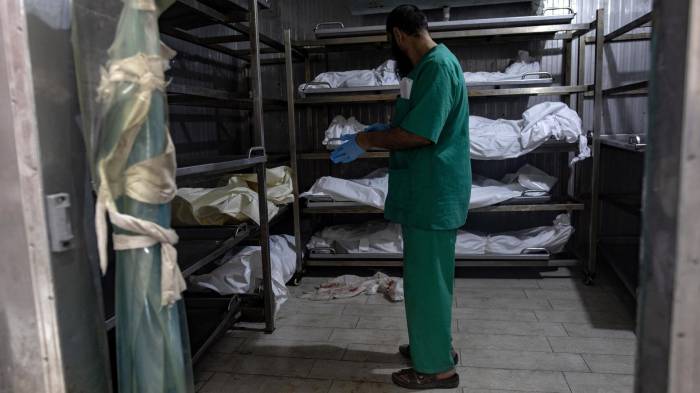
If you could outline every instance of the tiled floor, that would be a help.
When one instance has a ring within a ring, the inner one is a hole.
[[[458,278],[456,283],[453,332],[454,345],[461,355],[458,370],[461,378],[460,393],[520,393],[524,392],[569,393],[623,393],[632,391],[635,339],[632,329],[633,320],[612,279],[599,279],[595,287],[585,287],[576,273],[565,269],[545,272],[525,272],[522,278]],[[338,301],[316,302],[293,298],[284,305],[278,317],[276,333],[270,335],[231,330],[196,367],[197,392],[206,393],[361,393],[388,393],[405,391],[391,384],[390,373],[407,365],[397,353],[397,345],[407,342],[403,303],[392,304],[379,295],[363,296]],[[306,277],[301,287],[292,288],[293,296],[307,291],[325,278]]]

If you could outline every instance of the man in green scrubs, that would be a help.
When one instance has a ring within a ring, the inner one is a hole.
[[[427,18],[416,6],[405,5],[392,10],[387,20],[387,32],[402,83],[391,125],[374,124],[360,134],[343,137],[347,141],[332,153],[331,159],[337,163],[351,162],[371,147],[390,149],[389,190],[385,207],[385,218],[402,225],[404,246],[404,273],[405,303],[410,345],[400,348],[401,353],[411,358],[413,368],[393,373],[392,380],[400,386],[416,389],[453,388],[459,385],[459,377],[455,371],[455,357],[451,348],[451,315],[453,295],[456,232],[466,221],[471,188],[471,175],[468,128],[469,119],[467,93],[459,60],[443,45],[434,43],[427,30]]]

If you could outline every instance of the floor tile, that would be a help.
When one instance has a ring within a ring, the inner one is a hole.
[[[503,369],[537,370],[544,371],[572,371],[587,372],[589,369],[581,356],[576,354],[553,353],[545,352],[513,351],[483,350],[462,350],[460,364],[469,367],[479,367]]]
[[[295,314],[286,314],[279,316],[276,320],[277,326],[301,326],[308,327],[331,328],[354,328],[359,320],[359,317],[346,315],[332,315],[316,314],[299,313]]]
[[[455,281],[455,288],[483,288],[492,289],[496,288],[515,289],[534,289],[539,288],[538,280],[534,279],[512,279],[490,278],[457,278]]]
[[[507,370],[482,368],[462,367],[458,367],[458,371],[460,375],[461,386],[473,389],[517,390],[528,392],[537,392],[570,393],[570,391],[563,374],[561,372],[539,371]]]
[[[621,325],[617,327],[598,327],[588,324],[564,323],[564,326],[569,336],[578,337],[603,338],[636,339],[636,336],[634,330],[630,325]]]
[[[604,312],[570,311],[534,311],[539,321],[547,322],[578,323],[601,325],[622,325],[632,323],[631,318],[625,314]]]
[[[362,316],[391,317],[403,317],[405,314],[404,307],[391,305],[373,305],[367,304],[363,305],[347,304],[343,312],[344,315]]]
[[[308,341],[327,341],[334,328],[307,327],[303,326],[280,326],[272,334],[266,336],[281,339],[293,339]]]
[[[214,352],[209,351],[205,353],[196,366],[196,372],[229,372],[228,362],[234,354]]]
[[[455,296],[465,297],[464,296],[470,297],[489,298],[511,298],[522,299],[527,298],[525,290],[521,289],[499,288],[473,288],[455,287],[454,292]]]
[[[396,302],[391,300],[382,294],[375,294],[377,295],[366,296],[366,304],[371,304],[390,305],[396,307],[404,307],[403,301]]]
[[[343,343],[372,344],[376,344],[397,345],[408,342],[408,334],[406,330],[391,330],[369,329],[361,329],[334,329],[330,339],[331,342]]]
[[[302,303],[296,302],[298,303],[287,304],[283,305],[279,311],[278,316],[283,316],[294,315],[299,313],[310,314],[319,314],[327,316],[335,315],[338,316],[343,314],[343,311],[346,306],[345,304],[333,304],[317,302],[310,302]]]
[[[613,355],[584,354],[583,357],[590,369],[594,372],[599,373],[622,374],[634,374],[635,368],[635,356]]]
[[[403,317],[360,317],[356,328],[371,329],[379,329],[402,330],[406,330],[407,328],[406,319]]]
[[[345,351],[345,345],[328,342],[319,342],[295,340],[280,340],[271,338],[259,340],[252,338],[239,348],[238,353],[243,354],[259,356],[286,357],[290,357],[316,359],[330,359],[341,360]]]
[[[229,374],[227,378],[219,383],[205,386],[201,393],[268,393],[272,392],[279,393],[326,393],[330,387],[332,382],[329,380],[321,380],[279,377],[256,375],[249,375]]]
[[[551,352],[551,348],[545,337],[520,336],[502,335],[480,335],[461,333],[453,334],[453,347],[466,350],[474,349],[491,350],[505,350],[528,351]]]
[[[243,337],[230,337],[224,336],[211,346],[210,352],[232,353],[236,351],[247,339]]]
[[[572,290],[582,288],[582,290],[593,289],[607,290],[610,288],[606,285],[595,285],[594,287],[590,287],[585,285],[583,279],[579,277],[545,277],[538,280],[537,281],[540,289],[554,290],[561,289],[565,289]]]
[[[528,393],[521,390],[504,390],[484,389],[480,389],[464,388],[462,392],[463,393]]]
[[[632,393],[634,381],[634,377],[630,375],[603,374],[593,373],[584,373],[568,372],[564,374],[570,386],[573,393]]]
[[[340,381],[334,381],[329,393],[405,393],[408,391],[391,383],[365,382]],[[431,393],[462,393],[462,389],[459,388],[455,389],[446,389],[426,390],[422,390],[422,392]]]
[[[568,289],[554,289],[550,290],[546,289],[526,289],[524,290],[528,298],[537,299],[550,299],[571,300],[594,301],[600,302],[615,301],[620,301],[614,293],[600,289],[591,289],[587,287],[582,288]]]
[[[240,374],[252,374],[272,376],[307,377],[315,361],[312,359],[305,359],[281,357],[245,355],[235,354],[224,364],[228,372]]]
[[[204,371],[199,371],[201,372],[195,372],[194,374],[194,378],[195,392],[200,392],[213,376],[216,373]]]
[[[561,311],[573,311],[604,312],[618,312],[630,315],[630,311],[626,305],[619,300],[594,301],[592,300],[560,299],[548,299],[549,302],[554,310]]]
[[[601,338],[558,337],[550,337],[549,340],[554,352],[593,354],[631,355],[634,355],[636,348],[636,340]]]
[[[365,304],[370,297],[374,297],[376,295],[370,295],[370,296],[363,294],[351,297],[322,300],[315,300],[307,299],[300,297],[304,294],[309,292],[313,292],[314,289],[296,292],[293,299],[296,304],[359,304]]]
[[[359,344],[348,344],[342,359],[347,361],[366,362],[376,363],[409,364],[409,361],[404,358],[398,351],[398,345]]]
[[[315,378],[350,381],[391,383],[391,379],[390,374],[405,366],[401,364],[374,363],[366,362],[333,361],[320,360],[315,362],[309,377]]]
[[[489,320],[512,321],[538,321],[534,311],[526,310],[491,309],[473,308],[465,308],[459,307],[453,309],[453,318],[456,319]]]
[[[405,317],[360,317],[359,323],[357,324],[357,328],[374,329],[406,330],[407,326]],[[457,320],[453,320],[453,330],[456,331],[457,329]]]
[[[524,299],[502,298],[477,298],[469,296],[456,296],[455,303],[457,307],[466,308],[508,309],[535,310],[552,310],[552,307],[547,299]]]
[[[458,322],[458,331],[473,334],[496,334],[534,336],[567,336],[567,333],[562,324],[557,323],[539,322],[494,321],[474,320],[468,320],[460,319]]]

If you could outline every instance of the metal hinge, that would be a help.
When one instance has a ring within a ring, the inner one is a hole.
[[[69,193],[59,193],[46,196],[47,206],[46,205],[49,230],[49,238],[52,252],[61,252],[66,251],[74,247],[73,241],[74,237],[70,220],[69,210],[71,205]]]

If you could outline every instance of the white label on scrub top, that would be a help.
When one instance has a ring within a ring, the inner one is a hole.
[[[403,78],[402,78],[399,85],[400,87],[400,97],[404,99],[410,99],[413,80],[405,77]]]

